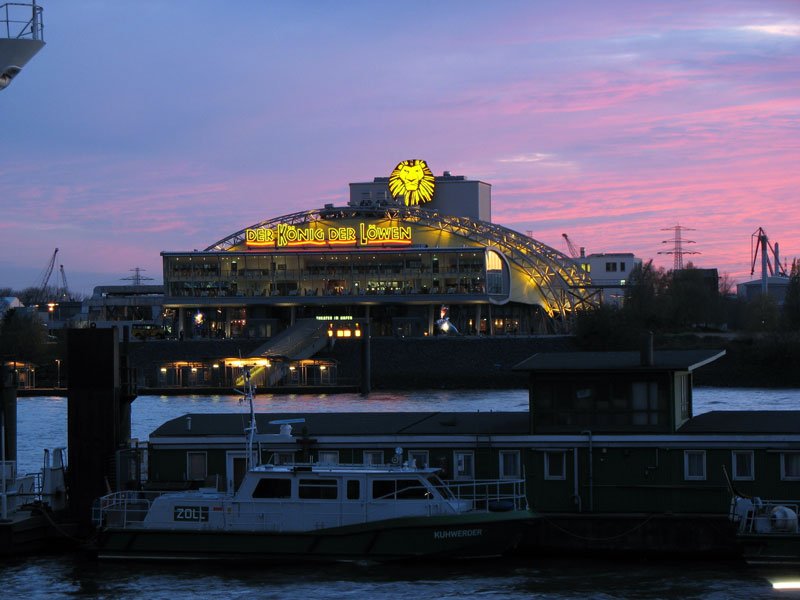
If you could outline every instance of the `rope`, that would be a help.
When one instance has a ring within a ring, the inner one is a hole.
[[[556,524],[546,517],[540,516],[540,518],[556,529],[577,539],[588,541],[609,541],[621,538],[632,533],[638,529],[642,528],[647,523],[654,518],[654,515],[650,515],[643,521],[628,530],[617,535],[606,537],[588,537],[579,535],[568,530]]]
[[[63,536],[77,543],[83,543],[85,540],[76,537],[67,532],[57,523],[53,519],[48,508],[44,506],[38,506],[38,514],[41,514],[49,523],[55,530]]]

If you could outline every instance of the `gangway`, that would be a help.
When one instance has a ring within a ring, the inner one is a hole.
[[[297,319],[294,325],[274,337],[251,353],[249,357],[263,357],[275,359],[282,359],[292,361],[302,360],[310,358],[320,350],[328,343],[327,330],[327,322],[314,319]]]

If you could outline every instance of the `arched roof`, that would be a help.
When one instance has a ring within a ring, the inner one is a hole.
[[[294,213],[259,222],[222,239],[205,249],[205,251],[226,251],[244,244],[246,229],[273,228],[280,224],[300,226],[320,221],[351,219],[393,219],[433,229],[438,229],[499,251],[527,275],[530,281],[539,291],[544,301],[543,308],[551,318],[566,319],[576,311],[594,306],[593,296],[587,288],[590,283],[589,276],[568,256],[530,237],[500,225],[468,218],[442,214],[428,209],[393,205],[381,207],[329,207]]]

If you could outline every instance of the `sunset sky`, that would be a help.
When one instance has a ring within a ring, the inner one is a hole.
[[[751,235],[762,226],[788,262],[800,254],[800,5],[797,0],[583,1],[271,1],[43,0],[46,46],[0,96],[0,234],[0,287],[24,288],[36,284],[56,246],[73,290],[89,294],[95,285],[119,284],[135,266],[160,283],[162,251],[200,250],[251,224],[292,212],[348,202],[348,183],[386,176],[400,159],[424,158],[437,176],[446,171],[492,184],[493,222],[524,232],[565,253],[564,233],[589,253],[628,252],[671,269],[671,227],[681,224],[695,254],[684,258],[741,282],[750,279]]]

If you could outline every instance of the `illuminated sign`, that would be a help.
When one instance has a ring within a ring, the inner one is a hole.
[[[432,201],[434,191],[434,175],[424,160],[413,159],[400,162],[391,173],[389,180],[389,189],[392,197],[397,198],[403,196],[405,206],[412,206]]]
[[[383,226],[361,222],[351,226],[330,227],[316,226],[299,227],[287,224],[279,224],[274,228],[245,229],[245,244],[250,247],[291,247],[353,245],[367,246],[372,245],[410,245],[412,241],[411,226]]]

